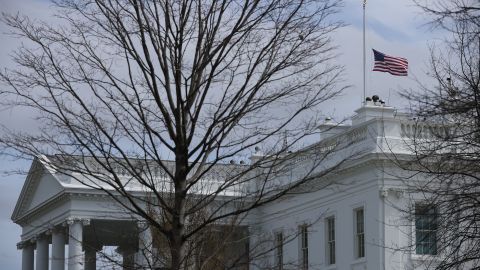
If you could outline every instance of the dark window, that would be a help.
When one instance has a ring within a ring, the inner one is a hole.
[[[326,229],[327,239],[327,263],[330,265],[335,264],[336,260],[335,247],[335,221],[334,217],[331,217],[326,219],[326,223],[327,227]]]
[[[300,226],[300,237],[301,245],[300,244],[301,251],[300,249],[301,257],[301,269],[303,270],[307,270],[308,268],[308,229],[307,225],[304,225]]]
[[[429,255],[437,255],[437,239],[438,219],[438,215],[436,209],[432,207],[424,205],[415,205],[415,223],[416,245],[416,254]]]
[[[355,242],[356,248],[355,246],[356,256],[357,258],[361,258],[365,257],[365,248],[364,227],[364,208],[360,208],[355,210],[355,218],[356,222],[355,227]]]
[[[283,233],[281,232],[277,232],[275,235],[275,257],[276,263],[275,261],[276,269],[279,270],[283,270]]]

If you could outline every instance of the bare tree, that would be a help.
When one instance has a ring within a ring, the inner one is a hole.
[[[420,1],[416,4],[432,18],[431,26],[445,32],[447,36],[442,44],[431,48],[431,76],[438,85],[434,87],[420,83],[420,90],[410,91],[404,95],[411,103],[418,122],[412,136],[411,147],[415,155],[413,164],[408,164],[407,168],[421,173],[423,180],[415,183],[412,187],[414,191],[423,193],[426,202],[411,209],[411,214],[421,218],[427,223],[417,226],[429,227],[432,232],[423,234],[427,241],[417,238],[416,249],[419,254],[442,254],[429,263],[431,269],[472,269],[480,267],[480,168],[478,164],[480,156],[480,38],[480,2],[475,0],[433,1]],[[421,242],[432,244],[423,245]]]
[[[170,269],[185,269],[195,265],[199,269],[211,269],[220,256],[208,257],[196,248],[209,243],[198,239],[210,237],[208,231],[221,224],[225,227],[237,225],[254,209],[278,199],[308,183],[313,178],[328,174],[347,158],[319,166],[340,145],[300,148],[307,137],[317,133],[320,104],[340,93],[343,88],[338,86],[342,68],[331,61],[336,56],[329,34],[342,25],[332,17],[338,10],[342,2],[335,0],[262,0],[233,1],[104,0],[92,1],[60,0],[55,3],[60,24],[53,25],[16,15],[4,15],[3,21],[11,27],[13,33],[27,42],[13,54],[18,69],[1,71],[0,77],[5,86],[1,91],[2,106],[23,106],[36,113],[39,130],[29,134],[4,127],[0,141],[5,153],[39,158],[60,172],[76,177],[84,184],[107,193],[133,215],[147,221],[158,239],[165,242],[169,255],[165,263]],[[263,153],[242,164],[229,164],[232,159],[247,160],[255,146],[260,146]],[[245,236],[233,229],[225,231],[236,235],[224,237],[236,241]],[[295,181],[285,175],[293,169],[296,173]],[[198,262],[187,260],[194,251]],[[290,149],[301,149],[291,154]]]

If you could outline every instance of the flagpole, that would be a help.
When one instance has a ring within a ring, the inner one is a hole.
[[[364,104],[366,99],[366,54],[365,49],[366,51],[365,38],[365,33],[366,23],[365,16],[366,0],[364,0],[363,3],[363,97],[362,104]]]

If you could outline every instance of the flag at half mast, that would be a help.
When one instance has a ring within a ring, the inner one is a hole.
[[[374,64],[373,71],[386,72],[396,76],[408,76],[408,62],[406,58],[390,56],[380,52],[373,49],[375,63]]]

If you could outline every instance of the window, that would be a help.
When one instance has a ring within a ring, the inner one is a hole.
[[[437,253],[437,212],[435,208],[424,205],[415,205],[415,225],[416,247],[416,254],[429,255],[436,255]]]
[[[299,227],[300,233],[300,243],[301,269],[303,270],[307,270],[308,268],[308,227],[307,225],[303,225]]]
[[[283,270],[283,232],[277,232],[275,235],[275,265],[277,270]]]
[[[335,264],[336,260],[335,249],[335,221],[334,217],[330,217],[326,219],[326,224],[327,254],[327,264],[331,265]]]
[[[360,208],[355,210],[355,254],[356,258],[361,258],[365,257],[365,247],[364,226],[364,208]]]

